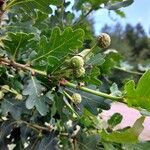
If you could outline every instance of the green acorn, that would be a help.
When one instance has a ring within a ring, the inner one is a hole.
[[[81,68],[74,70],[74,75],[76,78],[83,77],[85,73],[85,71],[84,67],[81,67]]]
[[[75,93],[72,95],[72,99],[75,104],[77,104],[81,103],[82,99],[81,95],[77,93]]]
[[[83,67],[84,63],[84,59],[80,56],[75,56],[71,58],[70,62],[70,66],[75,69],[75,68],[79,68]]]
[[[104,48],[108,48],[106,47],[110,46],[111,42],[111,39],[109,35],[105,33],[101,33],[101,35],[97,38],[98,44],[99,47]]]

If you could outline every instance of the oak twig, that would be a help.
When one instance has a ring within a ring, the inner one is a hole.
[[[78,87],[78,89],[82,90],[82,91],[96,95],[101,97],[113,100],[123,102],[123,97],[112,96],[111,94],[107,94],[102,92],[93,90],[82,86],[80,87]],[[78,86],[74,84],[67,81],[67,80],[64,79],[60,81],[60,84],[68,87],[77,88],[77,87]]]
[[[8,66],[11,66],[15,68],[29,71],[34,74],[35,73],[42,75],[47,76],[47,73],[46,72],[34,69],[25,64],[21,64],[14,61],[9,60],[4,58],[0,58],[0,64]]]

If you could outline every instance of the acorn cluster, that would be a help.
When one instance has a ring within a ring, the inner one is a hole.
[[[69,78],[69,77],[74,76],[75,78],[79,78],[84,76],[85,72],[85,68],[84,67],[85,61],[88,59],[86,58],[91,56],[90,54],[92,53],[93,49],[84,49],[84,50],[71,58],[72,59],[67,60],[67,63],[69,67],[70,68],[66,70],[65,76]],[[97,44],[95,44],[101,48],[107,48],[109,45],[110,47],[111,39],[109,35],[105,33],[101,33],[100,37],[99,35],[97,39]]]
[[[84,76],[85,72],[84,65],[84,60],[82,56],[81,56],[75,55],[77,56],[73,56],[70,60],[70,66],[73,70],[73,73],[76,78],[78,78]]]

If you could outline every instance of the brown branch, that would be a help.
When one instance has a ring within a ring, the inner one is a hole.
[[[53,129],[49,127],[44,127],[37,124],[28,123],[28,122],[20,120],[20,121],[17,122],[20,124],[25,124],[29,127],[33,129],[38,132],[45,131],[47,131],[49,132]]]
[[[29,66],[25,64],[21,64],[11,60],[9,60],[5,58],[0,58],[0,64],[15,67],[13,68],[25,70],[29,71],[33,74],[37,73],[38,74],[42,75],[47,76],[47,73],[46,72],[34,69]]]

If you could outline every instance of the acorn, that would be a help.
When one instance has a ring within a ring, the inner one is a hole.
[[[79,68],[83,67],[84,63],[84,59],[80,56],[75,56],[71,58],[70,62],[70,66],[75,69],[75,68]]]
[[[76,78],[83,77],[85,73],[85,71],[84,67],[81,67],[81,68],[74,70],[74,75]]]
[[[82,100],[82,98],[80,94],[79,93],[75,93],[72,95],[72,99],[75,104],[80,104]]]
[[[104,48],[105,48],[109,47],[111,43],[111,39],[109,35],[105,33],[101,33],[99,37],[97,38],[98,44],[99,47]]]

